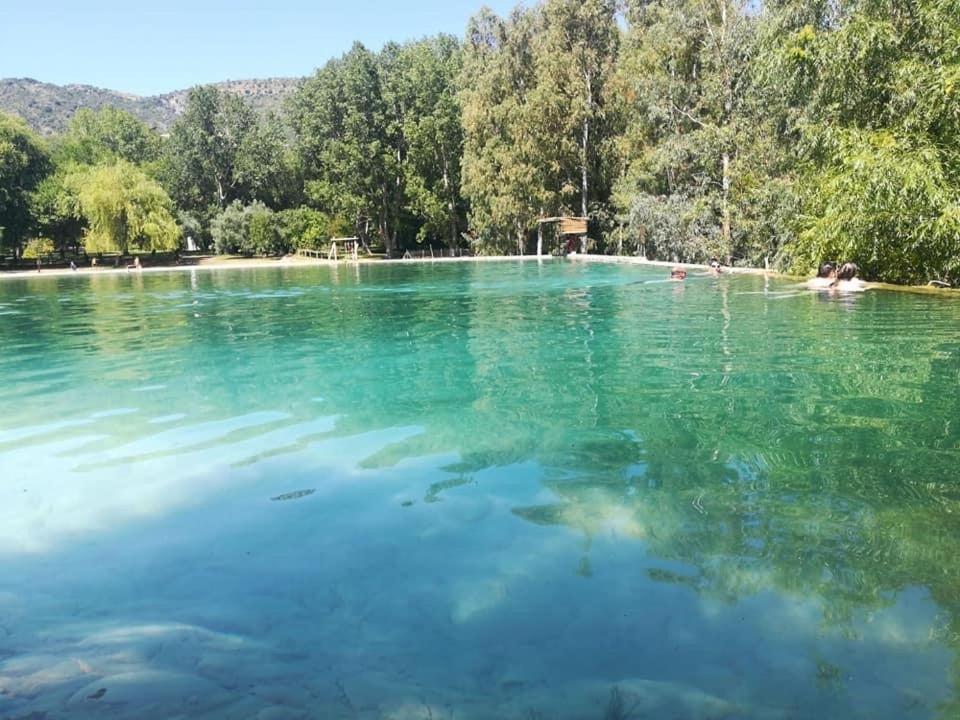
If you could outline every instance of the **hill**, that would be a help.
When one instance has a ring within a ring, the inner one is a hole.
[[[26,78],[0,79],[0,110],[20,116],[34,129],[45,135],[63,132],[76,110],[82,107],[94,109],[111,106],[126,110],[160,132],[166,132],[184,108],[189,90],[180,90],[156,96],[142,97],[86,85],[71,85],[61,86]],[[242,96],[258,111],[278,110],[284,101],[299,85],[301,78],[267,78],[269,79],[230,80],[214,84],[221,89]]]

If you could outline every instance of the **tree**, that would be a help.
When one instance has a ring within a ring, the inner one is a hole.
[[[332,237],[347,235],[350,231],[351,227],[345,227],[336,220],[325,213],[308,207],[299,207],[277,212],[279,228],[284,244],[291,248],[304,248],[319,250],[322,244]]]
[[[853,260],[862,267],[867,277],[898,282],[925,282],[930,279],[960,280],[960,155],[956,140],[960,135],[960,111],[957,96],[960,85],[960,4],[954,0],[864,0],[853,4],[827,33],[807,27],[796,33],[803,41],[802,81],[809,90],[809,101],[800,108],[797,124],[802,140],[800,195],[804,203],[797,221],[798,236],[788,249],[794,269],[804,271],[825,259]]]
[[[70,174],[76,170],[75,166],[69,165],[59,168],[52,174],[43,179],[32,193],[30,200],[30,210],[38,236],[52,240],[55,249],[63,253],[69,248],[79,246],[86,226],[77,193],[69,180]]]
[[[30,195],[51,169],[50,157],[38,137],[18,118],[0,113],[0,248],[19,257],[33,222]]]
[[[80,210],[88,226],[84,241],[87,253],[110,252],[126,253],[131,252],[169,251],[177,247],[181,235],[173,216],[173,208],[169,197],[160,185],[146,176],[143,171],[125,160],[118,160],[114,164],[79,168],[70,175],[67,181],[78,199]]]
[[[628,106],[631,118],[623,148],[626,153],[626,172],[617,185],[619,210],[629,220],[629,209],[635,195],[677,196],[699,215],[703,210],[713,213],[718,230],[704,246],[703,237],[689,237],[690,249],[707,246],[710,253],[729,258],[743,256],[742,247],[747,237],[738,224],[738,211],[749,205],[741,188],[741,170],[756,141],[757,118],[750,103],[751,69],[756,47],[755,23],[740,0],[665,2],[631,2],[629,8],[630,30],[621,69],[632,101]],[[678,257],[692,259],[696,255],[685,250]],[[650,228],[631,228],[638,235]]]
[[[469,22],[460,84],[464,126],[463,193],[470,203],[470,222],[475,232],[476,250],[504,252],[512,241],[517,252],[523,254],[530,230],[535,224],[542,208],[555,204],[538,168],[538,162],[544,149],[531,118],[538,110],[530,101],[535,82],[533,42],[541,27],[539,12],[517,9],[506,22],[485,8]]]
[[[66,132],[58,144],[57,159],[59,163],[71,162],[80,164],[93,165],[119,159],[138,165],[153,163],[159,159],[161,144],[159,136],[142,122],[126,111],[108,106],[96,111],[81,107],[72,118]]]
[[[239,97],[209,85],[190,90],[184,112],[172,128],[163,159],[162,177],[178,207],[200,218],[208,218],[234,201],[250,202],[256,199],[280,203],[287,181],[286,153],[282,129],[275,118],[260,122],[252,108]]]
[[[532,101],[535,111],[531,118],[540,125],[539,135],[552,141],[543,145],[544,154],[550,154],[560,175],[557,189],[564,201],[585,217],[589,215],[591,202],[606,202],[610,189],[600,185],[605,163],[601,153],[606,141],[617,128],[615,113],[608,113],[607,90],[618,53],[620,34],[616,20],[616,3],[612,0],[546,0],[542,6],[544,30],[538,36],[535,46],[536,88]],[[572,189],[577,195],[579,203],[568,203]]]
[[[390,255],[396,249],[398,217],[402,193],[400,161],[397,156],[398,150],[391,141],[387,117],[381,86],[382,79],[377,57],[357,42],[345,55],[329,62],[305,82],[291,102],[291,124],[297,136],[297,148],[306,184],[306,193],[314,206],[348,221],[363,242],[367,242],[372,227]]]
[[[211,231],[218,254],[273,255],[288,251],[291,246],[285,235],[281,233],[280,218],[262,202],[257,201],[245,206],[235,200],[212,221]]]
[[[385,50],[386,61],[381,63],[384,99],[395,125],[394,136],[402,172],[404,211],[420,225],[417,235],[419,241],[442,237],[451,248],[460,244],[460,229],[463,225],[463,200],[460,193],[460,161],[463,143],[463,132],[456,86],[462,68],[462,57],[459,42],[451,36],[442,35]]]

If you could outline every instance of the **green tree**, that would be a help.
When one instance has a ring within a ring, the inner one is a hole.
[[[461,71],[462,59],[459,42],[451,36],[442,35],[388,49],[386,61],[381,63],[384,98],[395,125],[394,136],[402,172],[404,210],[419,226],[416,240],[423,241],[441,238],[452,248],[460,244],[460,228],[464,226],[463,200],[460,193],[460,160],[462,152],[463,134],[456,84]]]
[[[71,247],[79,246],[86,226],[77,193],[69,179],[70,173],[75,171],[75,166],[62,166],[42,180],[30,196],[30,209],[37,234],[52,241],[56,250],[62,253]]]
[[[547,163],[543,163],[545,172],[551,165],[560,175],[553,180],[564,204],[585,217],[589,215],[591,202],[603,203],[609,199],[609,187],[604,183],[607,167],[603,153],[609,139],[618,129],[618,117],[606,96],[618,53],[620,34],[616,20],[617,7],[613,0],[546,0],[543,4],[543,30],[537,37],[535,46],[536,90],[533,95],[531,119],[539,125],[538,134],[546,140],[541,147]]]
[[[141,121],[126,111],[112,107],[105,107],[97,111],[81,107],[72,118],[66,132],[57,145],[57,163],[74,163],[92,165],[122,159],[137,165],[143,165],[156,162],[160,158],[161,142],[159,136]]]
[[[67,181],[78,200],[80,210],[88,228],[83,240],[87,253],[116,252],[123,254],[131,252],[169,251],[177,247],[181,235],[173,216],[173,207],[169,197],[161,186],[133,164],[122,159],[112,164],[78,168],[68,176]]]
[[[290,108],[291,124],[297,136],[297,148],[306,185],[306,194],[314,206],[349,222],[363,242],[367,242],[373,230],[383,243],[388,253],[393,253],[396,247],[399,212],[402,200],[401,170],[397,147],[391,141],[387,115],[381,87],[381,74],[377,57],[357,42],[345,55],[329,62],[306,81],[292,100]]]
[[[218,254],[273,255],[288,251],[291,246],[285,234],[281,233],[280,217],[263,203],[257,201],[245,206],[238,201],[234,201],[215,217],[211,225],[211,232]]]
[[[31,193],[51,170],[50,158],[40,139],[18,118],[0,112],[0,248],[19,257],[33,224],[31,209]]]
[[[280,232],[285,245],[291,248],[303,248],[319,250],[323,244],[332,237],[348,234],[352,228],[345,227],[325,213],[308,207],[299,207],[282,211],[277,213]]]
[[[464,149],[462,172],[463,193],[470,203],[470,221],[475,237],[475,250],[505,252],[513,246],[519,254],[524,252],[529,234],[543,208],[555,205],[554,198],[544,184],[539,165],[544,149],[532,118],[538,111],[530,97],[535,86],[534,39],[542,27],[540,12],[518,9],[505,21],[484,7],[468,24],[461,81],[461,101],[463,109]]]
[[[224,255],[240,253],[246,244],[248,233],[248,225],[249,215],[245,213],[243,204],[239,201],[235,200],[222,210],[212,221],[210,230],[216,253]]]
[[[698,218],[709,212],[716,219],[708,225],[681,223],[672,244],[681,259],[701,258],[701,249],[725,258],[743,258],[743,246],[747,238],[739,222],[742,210],[749,205],[744,180],[758,136],[757,104],[752,104],[752,65],[756,51],[755,23],[742,0],[714,0],[710,2],[629,2],[628,14],[630,26],[621,65],[631,119],[622,146],[626,156],[626,172],[617,184],[617,205],[627,222],[639,215],[631,209],[641,194],[655,197],[674,196],[685,205],[687,217]],[[649,233],[650,227],[629,227],[634,235]]]
[[[955,0],[864,0],[849,5],[832,29],[803,28],[786,41],[801,46],[803,63],[799,63],[799,81],[808,91],[808,101],[799,107],[797,124],[802,140],[800,195],[804,203],[797,222],[798,236],[788,249],[794,269],[804,272],[825,258],[857,261],[868,277],[899,282],[924,282],[930,279],[960,280],[960,153],[956,139],[960,136],[960,4]]]
[[[247,242],[243,249],[245,254],[266,256],[280,254],[290,249],[284,242],[279,230],[278,221],[275,213],[262,203],[256,203],[248,208],[249,217]]]
[[[165,150],[161,175],[178,207],[200,219],[207,219],[234,201],[249,202],[258,199],[280,204],[289,181],[286,150],[281,126],[274,117],[261,122],[251,107],[242,98],[210,86],[201,86],[190,91],[184,113],[173,126]]]

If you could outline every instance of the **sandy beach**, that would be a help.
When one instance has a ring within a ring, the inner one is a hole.
[[[288,255],[283,257],[261,258],[252,258],[225,256],[205,256],[191,259],[178,265],[145,265],[139,269],[120,267],[78,267],[75,271],[68,268],[43,268],[39,270],[20,270],[0,271],[0,278],[48,277],[169,272],[200,270],[225,270],[282,267],[341,266],[353,264],[365,264],[385,262],[396,263],[498,262],[546,260],[557,259],[552,256],[543,255],[505,256],[473,256],[395,259],[387,261],[377,258],[361,258],[357,261],[347,260],[334,260]],[[593,258],[600,258],[603,256],[589,256]]]

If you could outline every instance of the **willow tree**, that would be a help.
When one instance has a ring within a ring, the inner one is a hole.
[[[84,239],[84,245],[87,253],[116,252],[123,254],[130,252],[168,251],[177,248],[180,233],[173,216],[173,207],[169,197],[162,187],[131,163],[119,159],[115,164],[79,168],[69,176],[69,182],[77,198],[80,211],[88,226]]]
[[[854,260],[869,277],[897,282],[925,282],[931,279],[960,281],[960,115],[960,3],[956,0],[864,0],[851,4],[832,31],[802,30],[805,80],[810,91],[798,123],[803,141],[802,212],[798,224],[799,236],[791,248],[795,269],[805,271],[823,259]]]

